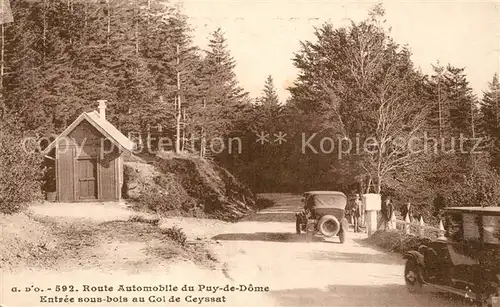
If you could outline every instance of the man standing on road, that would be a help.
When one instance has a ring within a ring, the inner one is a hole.
[[[354,205],[352,215],[353,213],[354,223],[354,232],[360,232],[360,227],[362,208],[362,203],[359,194],[356,194],[355,197]]]
[[[383,229],[386,230],[388,229],[388,223],[389,223],[394,209],[390,197],[386,197],[385,201],[382,203],[381,210],[381,216],[379,224],[377,228],[380,229],[383,224]]]

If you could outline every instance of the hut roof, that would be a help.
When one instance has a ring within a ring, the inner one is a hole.
[[[134,149],[135,144],[127,137],[123,134],[114,126],[104,118],[101,117],[97,111],[83,113],[70,125],[51,143],[43,151],[44,154],[48,154],[56,145],[59,141],[70,134],[81,122],[85,120],[95,128],[115,145],[120,147],[122,150],[131,151]]]

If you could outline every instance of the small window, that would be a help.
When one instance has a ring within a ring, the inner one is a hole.
[[[480,240],[480,236],[479,225],[480,216],[472,214],[468,213],[470,214],[463,214],[463,229],[464,239],[466,240],[470,240],[475,241]]]
[[[500,216],[483,216],[483,233],[484,243],[496,244],[500,244]]]
[[[102,152],[108,154],[112,152],[114,148],[112,147],[114,146],[112,142],[108,139],[101,139]]]

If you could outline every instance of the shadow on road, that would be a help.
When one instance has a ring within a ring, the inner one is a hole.
[[[260,206],[262,210],[255,214],[242,219],[241,221],[264,222],[295,222],[295,212],[299,212],[303,207],[301,195],[276,193],[265,193],[263,194],[258,194],[259,202],[266,204],[268,206]]]
[[[353,238],[352,241],[361,246],[366,247],[379,252],[387,255],[391,255],[394,259],[395,258],[403,259],[402,254],[395,252],[388,251],[388,250],[375,245],[375,244],[370,243],[367,238]]]
[[[258,232],[254,233],[228,233],[216,235],[212,239],[216,240],[229,241],[253,241],[276,242],[284,242],[288,243],[293,242],[308,242],[305,235],[298,235],[294,233],[259,232]],[[333,238],[328,240],[322,237],[314,236],[311,241],[314,242],[339,243],[337,239]]]
[[[273,208],[273,211],[262,211],[244,218],[240,221],[257,222],[291,222],[295,223],[296,220],[295,213],[290,211],[291,209],[281,207],[279,208]],[[296,225],[293,225],[292,228],[294,227]]]
[[[391,265],[395,265],[395,261],[393,257],[388,257],[384,254],[373,254],[353,253],[349,252],[349,253],[342,252],[328,251],[314,250],[316,251],[310,251],[297,257],[310,260],[329,261],[335,261],[347,263],[365,263],[376,264]]]
[[[353,238],[353,241],[358,244],[362,246],[367,247],[374,249],[376,249],[382,251],[387,252],[387,251],[381,248],[376,246],[377,245],[372,244],[368,241],[368,237],[363,237],[365,238]]]
[[[425,293],[418,295],[412,295],[408,293],[404,285],[390,284],[386,285],[330,285],[323,289],[315,288],[287,289],[288,290],[271,291],[270,293],[273,298],[277,302],[277,306],[362,306],[385,306],[427,306],[431,307],[438,306],[471,306],[465,299],[439,293]]]

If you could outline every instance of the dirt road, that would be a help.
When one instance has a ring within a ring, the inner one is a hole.
[[[295,234],[294,212],[300,210],[300,197],[280,194],[268,196],[278,200],[277,206],[265,210],[243,221],[234,224],[217,221],[188,218],[173,218],[161,220],[157,228],[176,226],[183,228],[191,241],[210,242],[209,248],[219,260],[216,270],[201,267],[189,261],[172,261],[155,231],[146,227],[130,228],[120,221],[126,221],[133,213],[122,208],[105,206],[79,207],[50,206],[34,208],[35,216],[57,218],[58,223],[68,224],[72,227],[61,258],[50,268],[34,268],[13,274],[0,271],[0,306],[42,306],[46,305],[69,306],[155,306],[287,306],[472,306],[463,299],[429,293],[414,296],[407,293],[403,280],[403,260],[398,256],[379,251],[364,244],[362,235],[350,232],[347,242],[343,244],[318,238],[308,243]],[[171,285],[180,287],[177,291],[149,292],[117,292],[119,285],[153,286],[158,285]],[[78,299],[102,299],[102,303],[44,303],[41,296],[65,298],[66,296]],[[208,286],[222,286],[244,286],[243,290],[231,292],[209,289]],[[96,286],[113,286],[115,291],[84,291],[83,285]],[[45,292],[12,292],[13,287],[24,289],[31,286],[40,288]],[[57,286],[74,285],[81,292],[54,291]],[[181,291],[182,285],[192,285],[195,291]],[[204,298],[224,300],[226,303],[209,303]],[[163,302],[173,296],[181,300],[177,303]],[[132,300],[141,297],[146,301],[140,303]],[[81,239],[73,238],[75,233],[82,233]],[[268,292],[254,291],[268,287]]]
[[[328,242],[317,238],[316,242],[307,243],[294,233],[295,229],[293,212],[300,210],[300,197],[289,195],[267,195],[277,200],[277,206],[264,210],[255,216],[226,228],[225,232],[214,237],[224,243],[216,247],[216,253],[228,263],[229,275],[238,283],[251,282],[255,284],[270,286],[270,295],[275,306],[472,306],[464,299],[451,297],[433,293],[425,293],[417,296],[409,294],[405,289],[403,277],[404,262],[400,256],[379,251],[362,243],[366,235],[350,232],[346,244],[340,244],[337,238]]]

